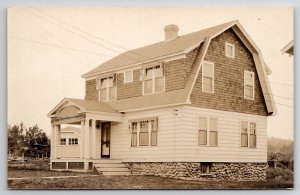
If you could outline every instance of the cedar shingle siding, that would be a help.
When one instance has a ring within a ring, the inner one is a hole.
[[[220,35],[211,40],[207,53],[204,60],[214,63],[214,76],[215,80],[214,89],[214,93],[206,93],[202,92],[202,71],[201,69],[191,95],[191,101],[194,106],[213,109],[235,112],[246,113],[267,116],[267,109],[265,104],[263,95],[252,55],[236,35],[233,30],[229,29]],[[255,74],[255,100],[250,100],[244,99],[244,70],[253,71]],[[235,45],[235,58],[230,58],[225,56],[225,41]]]
[[[140,81],[140,70],[138,69],[133,71],[133,82],[124,84],[124,74],[122,73],[117,74],[117,99],[124,99],[134,97],[143,95],[142,94],[142,81]]]
[[[97,89],[96,88],[96,79],[92,79],[94,80],[87,80],[85,84],[86,85],[85,90],[86,90],[85,95],[86,93],[85,98],[87,100],[98,100],[98,96],[99,94]]]
[[[198,50],[198,48],[197,48],[187,54],[186,58],[182,59],[180,59],[168,62],[165,63],[165,76],[166,78],[165,83],[165,87],[166,91],[170,91],[175,90],[182,89],[184,88],[192,66],[196,55]]]

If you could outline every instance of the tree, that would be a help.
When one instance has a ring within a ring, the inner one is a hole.
[[[28,157],[33,157],[42,156],[42,154],[49,154],[50,152],[50,144],[49,139],[45,132],[36,125],[32,127],[29,127],[29,129],[24,128],[23,122],[19,125],[21,126],[15,125],[12,126],[8,125],[8,148],[9,152],[16,155],[16,156],[21,154],[19,153],[23,153]]]

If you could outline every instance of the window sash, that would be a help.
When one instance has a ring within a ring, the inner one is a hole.
[[[214,91],[214,64],[212,63],[204,62],[202,65],[202,91],[204,92],[208,92],[213,93]]]
[[[132,70],[130,71],[125,71],[124,74],[124,83],[128,83],[133,82],[133,71]]]
[[[145,80],[144,83],[144,94],[149,94],[153,92],[153,83],[152,79],[150,80]]]
[[[199,146],[200,145],[207,145],[207,131],[205,130],[199,130],[198,137]]]
[[[229,57],[234,57],[234,45],[226,43],[226,49],[225,53],[226,51],[226,56]]]
[[[148,146],[149,144],[149,133],[147,132],[140,132],[139,143],[140,146]]]
[[[254,99],[254,72],[250,72],[245,70],[244,73],[244,98],[249,99]]]
[[[60,145],[66,145],[66,138],[62,138],[61,140],[60,138]]]
[[[241,146],[244,147],[248,147],[248,134],[242,133],[241,136]]]
[[[218,132],[216,131],[210,131],[209,134],[209,145],[212,146],[217,146],[218,144]]]
[[[137,145],[137,133],[135,132],[131,134],[131,146],[132,146],[136,147]]]

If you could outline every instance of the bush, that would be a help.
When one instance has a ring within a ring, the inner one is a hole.
[[[285,168],[276,167],[278,168],[268,168],[266,172],[267,176],[266,174],[268,180],[273,180],[271,179],[280,180],[293,180],[294,172],[287,168],[283,169]]]

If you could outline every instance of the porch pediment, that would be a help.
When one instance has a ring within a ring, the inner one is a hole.
[[[108,118],[105,116],[114,116],[119,118],[121,115],[119,112],[113,109],[104,103],[102,102],[87,100],[65,98],[54,108],[48,113],[48,117],[50,117],[53,123],[77,123],[79,122],[85,118],[88,113],[89,117],[92,113],[93,115],[94,116],[98,116],[104,118]]]

